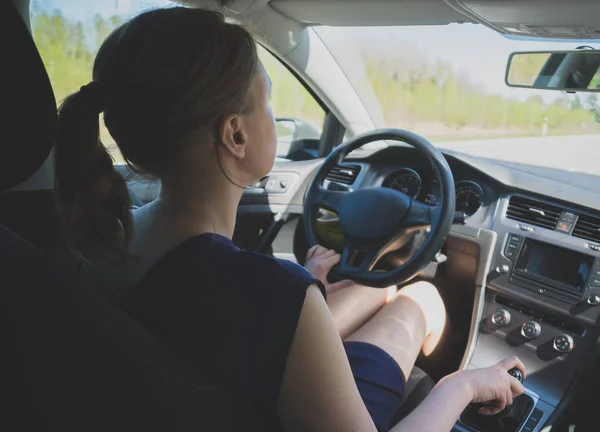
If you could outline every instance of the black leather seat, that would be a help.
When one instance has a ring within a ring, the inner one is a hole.
[[[151,334],[96,293],[77,283],[77,275],[59,267],[42,252],[0,225],[0,238],[10,249],[3,247],[0,256],[2,279],[11,283],[3,285],[0,312],[5,334],[2,339],[11,341],[12,353],[3,350],[5,368],[9,354],[12,369],[2,371],[9,376],[14,387],[10,393],[3,380],[2,392],[6,392],[3,400],[13,401],[13,406],[23,417],[12,424],[24,426],[18,430],[137,431],[160,431],[237,430],[243,426],[241,418],[226,411],[234,402],[234,397],[199,368],[188,363],[167,348]]]
[[[5,62],[0,83],[3,103],[10,114],[0,118],[3,139],[0,144],[0,339],[3,344],[0,357],[0,392],[3,401],[0,430],[123,431],[185,431],[241,429],[244,413],[239,416],[226,412],[234,398],[201,369],[189,364],[166,347],[150,333],[79,281],[79,265],[66,255],[52,189],[52,173],[44,179],[44,165],[53,144],[56,121],[56,106],[47,74],[25,23],[9,0],[0,3],[0,48]]]

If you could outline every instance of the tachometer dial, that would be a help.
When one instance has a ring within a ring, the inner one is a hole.
[[[404,168],[394,173],[384,182],[384,186],[397,190],[413,198],[416,198],[420,192],[422,184],[421,178],[417,172],[408,168]]]
[[[484,193],[482,188],[477,183],[470,181],[461,181],[456,183],[455,187],[456,193],[456,211],[464,212],[469,216],[471,216],[479,210],[483,204],[484,200]]]

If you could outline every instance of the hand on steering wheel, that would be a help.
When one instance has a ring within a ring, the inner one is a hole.
[[[341,256],[334,250],[327,249],[319,245],[316,245],[309,249],[307,253],[305,267],[311,274],[315,278],[319,280],[325,285],[327,295],[330,295],[342,289],[346,288],[355,284],[352,280],[344,280],[333,283],[328,283],[327,276],[332,268],[340,262]]]
[[[304,222],[308,245],[313,246],[318,244],[315,225],[320,207],[332,211],[338,215],[344,239],[342,253],[338,265],[331,270],[338,280],[351,279],[360,284],[381,288],[403,283],[411,279],[430,262],[443,245],[451,227],[455,208],[455,193],[452,173],[444,157],[429,141],[411,132],[395,129],[384,129],[357,136],[335,148],[315,174],[307,190],[304,207]],[[352,192],[340,192],[323,188],[323,183],[332,168],[339,164],[352,151],[368,143],[383,140],[395,140],[410,144],[426,156],[439,183],[441,195],[436,206],[425,204],[393,189],[381,187],[365,187]],[[379,258],[388,252],[402,246],[409,235],[423,229],[430,230],[427,238],[419,250],[404,264],[393,270],[380,272],[373,269]]]

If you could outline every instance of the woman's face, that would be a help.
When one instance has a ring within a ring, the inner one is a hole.
[[[245,169],[252,182],[256,182],[269,173],[272,168],[275,159],[277,143],[275,120],[274,115],[270,106],[271,81],[261,62],[258,71],[254,80],[252,92],[253,94],[253,110],[247,117],[247,121],[245,121],[246,131],[248,140],[244,159],[245,165]]]

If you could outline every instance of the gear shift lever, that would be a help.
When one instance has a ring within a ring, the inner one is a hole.
[[[492,416],[479,415],[479,411],[483,404],[472,404],[468,406],[461,416],[461,421],[475,429],[482,432],[517,432],[521,426],[526,420],[533,409],[534,403],[533,399],[527,394],[522,394],[514,399],[512,405],[507,407],[501,412]],[[522,373],[519,369],[513,368],[507,372],[522,383],[523,377]]]
[[[516,379],[520,382],[523,383],[523,376],[522,372],[518,369],[517,368],[513,368],[508,371],[508,374],[515,378]]]

